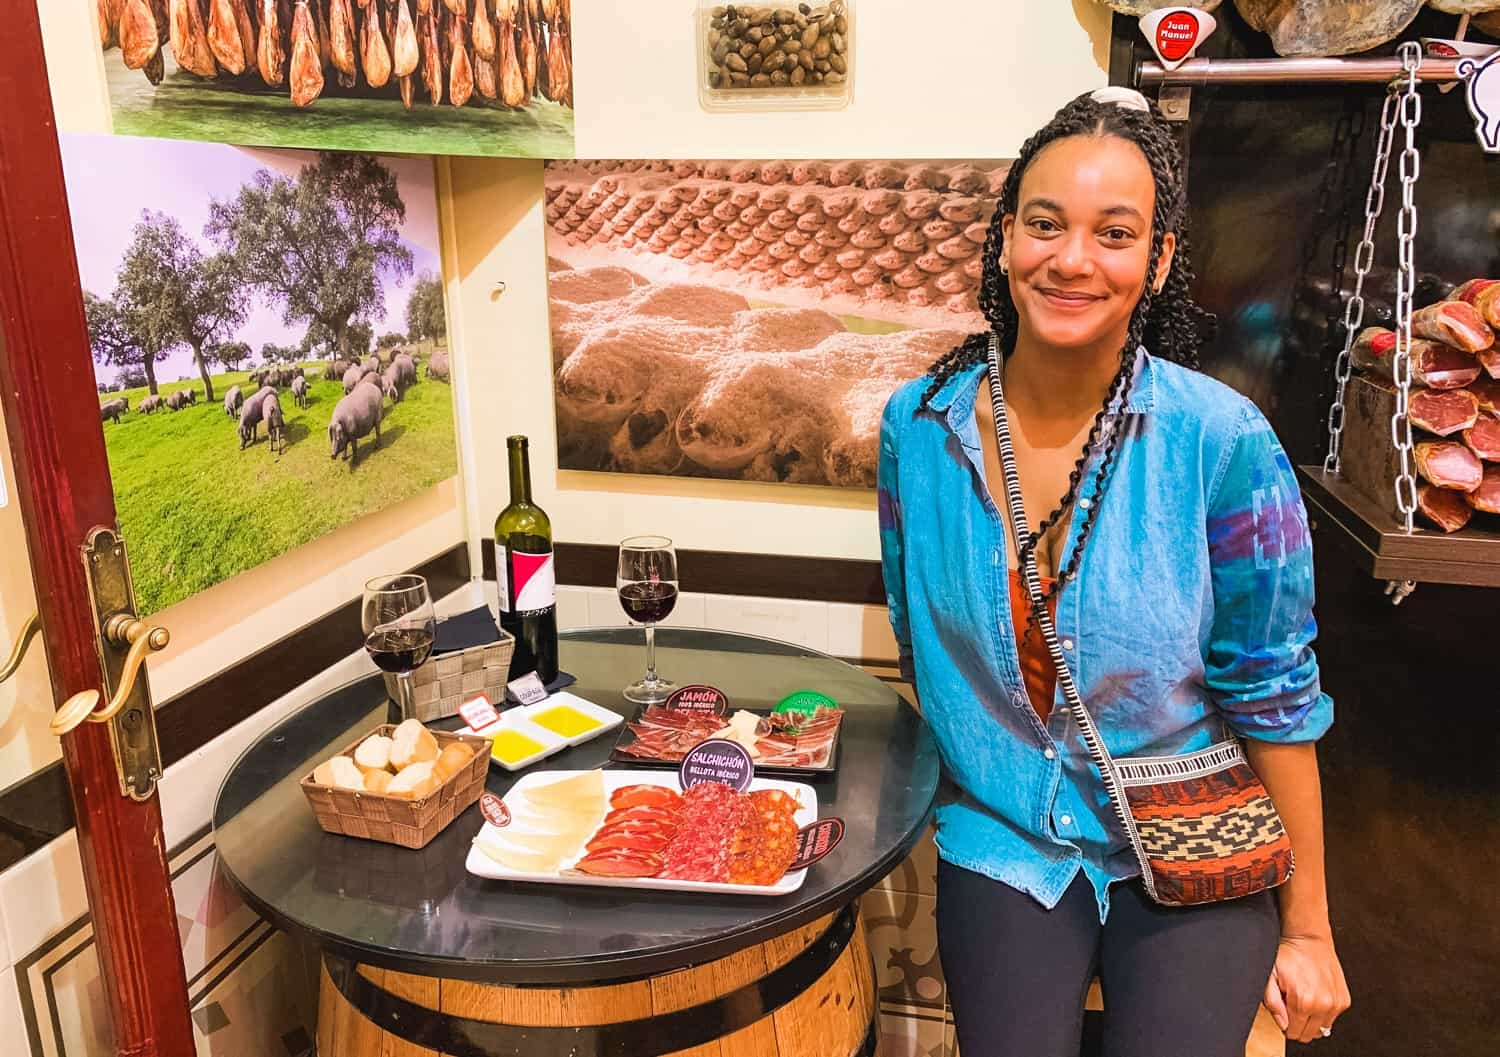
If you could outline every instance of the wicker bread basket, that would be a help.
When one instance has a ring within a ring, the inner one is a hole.
[[[491,739],[431,730],[440,752],[450,744],[463,743],[475,751],[472,759],[428,796],[415,800],[362,791],[336,788],[316,783],[309,772],[299,783],[320,826],[327,832],[385,842],[409,848],[422,848],[480,797],[485,785],[491,749]],[[372,734],[391,735],[396,727],[386,724],[366,733],[339,754],[352,757],[357,746]]]
[[[515,641],[513,636],[501,629],[499,641],[432,657],[411,673],[412,715],[425,723],[457,715],[461,704],[483,692],[497,706],[503,701]],[[393,700],[399,700],[397,676],[385,674],[387,689]]]

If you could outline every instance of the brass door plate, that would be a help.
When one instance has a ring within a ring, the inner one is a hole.
[[[91,531],[81,551],[94,615],[96,650],[104,677],[104,696],[107,701],[116,691],[130,643],[111,643],[104,633],[108,619],[120,613],[135,614],[135,600],[124,540],[113,530],[100,527]],[[149,801],[162,774],[157,734],[146,671],[142,669],[124,706],[107,724],[122,794],[136,801]]]

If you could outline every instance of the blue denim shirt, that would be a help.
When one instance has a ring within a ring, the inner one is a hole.
[[[1105,428],[1123,430],[1110,481],[1077,574],[1058,594],[1056,626],[1080,692],[1113,756],[1182,754],[1204,748],[1230,731],[1243,737],[1290,743],[1319,739],[1332,722],[1332,702],[1321,692],[1314,653],[1313,578],[1308,523],[1292,468],[1268,423],[1248,399],[1207,376],[1152,357],[1141,349],[1127,403],[1107,416]],[[955,792],[937,810],[937,845],[943,859],[1018,888],[1051,909],[1082,868],[1097,893],[1101,923],[1108,915],[1110,883],[1138,875],[1138,869],[1060,691],[1045,725],[1030,704],[1019,667],[1008,594],[1006,525],[987,489],[974,400],[990,398],[982,365],[952,377],[925,410],[916,410],[931,377],[918,378],[895,391],[884,412],[878,480],[883,568],[892,627]],[[1064,552],[1070,555],[1095,488],[1092,471],[1085,472]]]

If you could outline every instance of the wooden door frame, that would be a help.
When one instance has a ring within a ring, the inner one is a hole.
[[[0,228],[0,391],[56,705],[81,689],[105,690],[80,550],[91,528],[117,523],[104,442],[37,6],[22,2],[10,7],[12,56],[0,69]],[[121,795],[107,726],[85,722],[61,741],[75,814],[80,855],[116,1052],[123,1057],[191,1057],[195,1050],[177,922],[157,796],[141,804]]]

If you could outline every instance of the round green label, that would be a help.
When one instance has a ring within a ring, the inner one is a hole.
[[[795,712],[811,715],[819,708],[837,708],[837,702],[826,695],[815,691],[803,689],[793,692],[779,701],[773,709],[774,713]]]

